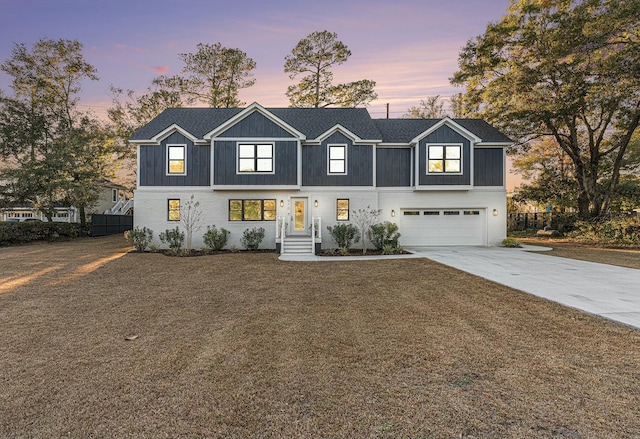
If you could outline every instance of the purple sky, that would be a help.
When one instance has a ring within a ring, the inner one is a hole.
[[[313,0],[226,0],[0,0],[0,61],[8,58],[15,43],[32,44],[40,38],[78,39],[84,44],[85,58],[98,69],[100,82],[84,83],[81,104],[101,115],[110,104],[109,85],[143,91],[158,74],[177,74],[182,66],[177,53],[194,52],[197,43],[220,43],[243,50],[257,62],[255,86],[241,91],[241,99],[249,103],[256,101],[265,106],[288,106],[285,90],[292,82],[283,71],[284,58],[300,39],[314,31],[327,30],[335,32],[353,53],[347,63],[334,69],[334,79],[340,83],[369,78],[377,82],[378,99],[368,107],[373,117],[385,117],[385,103],[390,103],[391,117],[401,117],[408,108],[428,96],[439,95],[446,97],[458,92],[448,81],[457,67],[458,53],[467,40],[483,33],[488,23],[498,21],[506,12],[509,0]],[[8,92],[9,78],[0,72],[0,88]]]

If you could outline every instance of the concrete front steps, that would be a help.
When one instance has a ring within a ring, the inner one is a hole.
[[[312,241],[311,236],[288,236],[283,239],[281,253],[283,255],[314,255],[314,251],[312,247]]]

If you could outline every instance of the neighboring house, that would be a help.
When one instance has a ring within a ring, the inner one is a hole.
[[[138,145],[138,175],[134,226],[151,228],[157,234],[180,224],[180,208],[193,196],[200,204],[203,229],[193,237],[195,247],[202,245],[202,235],[208,224],[231,230],[229,245],[239,246],[244,229],[264,226],[266,234],[262,247],[292,250],[298,240],[309,253],[319,239],[323,248],[336,247],[326,230],[326,226],[349,221],[357,209],[381,209],[380,221],[391,221],[398,224],[403,246],[442,245],[499,245],[506,234],[505,150],[513,142],[484,121],[475,119],[372,119],[365,108],[265,108],[256,103],[242,109],[179,108],[166,110],[132,136],[131,142]]]
[[[127,214],[131,215],[133,210],[133,200],[127,197],[125,187],[105,180],[100,184],[101,188],[98,200],[94,206],[87,211],[88,215],[97,214],[124,215]],[[0,221],[9,221],[17,219],[21,221],[30,220],[36,220],[47,221],[47,217],[37,209],[31,206],[15,206],[0,210]],[[75,207],[65,207],[61,206],[56,208],[56,212],[52,219],[55,222],[80,222],[78,209]]]

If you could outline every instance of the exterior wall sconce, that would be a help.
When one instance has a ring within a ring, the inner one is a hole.
[[[314,203],[314,207],[318,207],[318,200],[315,200]]]
[[[493,216],[498,216],[498,211],[497,209],[493,209]]]
[[[280,200],[280,207],[284,207],[284,201],[282,200]]]
[[[394,217],[396,216],[396,214],[395,210],[391,210],[391,216]]]

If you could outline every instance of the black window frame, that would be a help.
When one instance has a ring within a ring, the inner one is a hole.
[[[338,198],[336,201],[336,221],[349,221],[350,217],[349,211],[350,207],[350,199],[346,198]],[[339,205],[341,201],[346,201],[347,205],[347,207],[342,209]],[[341,211],[342,213],[346,212],[346,219],[344,218],[341,219],[340,215]]]
[[[179,222],[181,218],[181,214],[180,210],[181,206],[181,199],[172,198],[167,200],[167,220],[173,222]],[[171,202],[173,201],[177,201],[177,209],[171,207]],[[172,212],[177,212],[177,219],[172,219]]]
[[[277,216],[277,208],[276,199],[229,199],[229,212],[228,217],[230,222],[240,222],[271,221],[275,221]],[[245,202],[260,202],[260,219],[246,219],[245,215],[247,211],[245,208]],[[232,209],[232,204],[235,202],[240,202],[241,209]],[[232,212],[240,212],[240,219],[236,219],[232,218]],[[273,209],[265,209],[266,202],[273,202]],[[267,218],[266,212],[273,212],[272,219]]]
[[[273,174],[275,171],[275,144],[271,142],[257,142],[253,143],[245,142],[238,142],[237,147],[237,174]],[[269,146],[271,149],[270,157],[258,157],[258,146]],[[267,159],[270,160],[270,170],[267,171],[263,170],[258,170],[258,161]],[[253,160],[253,170],[247,170],[243,171],[240,164],[242,160]],[[253,146],[253,155],[245,157],[241,156],[241,150],[243,146]]]
[[[347,166],[347,151],[348,149],[346,144],[327,144],[327,173],[330,175],[347,175],[348,171]],[[343,158],[332,158],[331,153],[332,148],[342,148],[343,152]],[[335,162],[342,162],[343,166],[343,171],[337,172],[331,172],[331,165]]]
[[[166,176],[183,176],[187,174],[187,145],[183,144],[167,144],[167,161]],[[171,159],[171,148],[182,149],[183,153],[181,159]],[[171,172],[171,166],[172,162],[182,162],[182,172]]]
[[[427,159],[426,168],[427,174],[434,174],[441,175],[445,174],[450,175],[461,175],[463,172],[462,163],[463,149],[463,145],[459,144],[426,144],[426,151]],[[442,148],[442,158],[432,158],[430,154],[430,149],[434,147]],[[447,158],[447,148],[451,148],[453,147],[458,148],[458,158]],[[459,171],[447,171],[447,162],[459,162]],[[430,162],[441,162],[442,171],[430,171]]]

